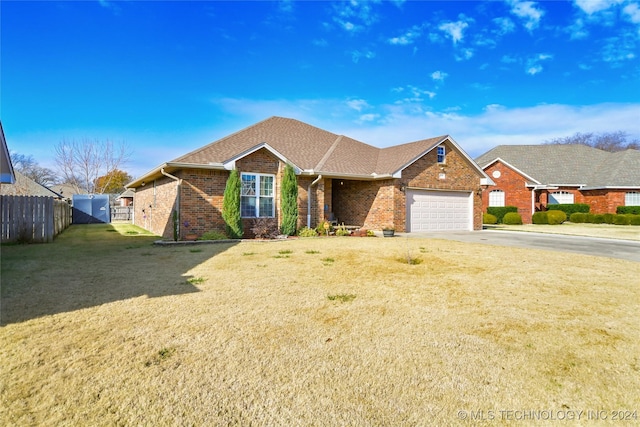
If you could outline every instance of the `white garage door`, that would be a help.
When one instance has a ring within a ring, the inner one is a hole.
[[[463,230],[467,231],[473,229],[472,214],[472,202],[471,193],[461,192],[452,192],[417,190],[407,190],[407,231],[434,231]]]

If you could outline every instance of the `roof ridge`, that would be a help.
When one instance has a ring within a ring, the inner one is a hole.
[[[320,170],[324,165],[331,155],[333,153],[344,136],[342,135],[338,135],[338,136],[335,140],[331,146],[320,160],[316,166],[315,166],[314,170]]]
[[[186,157],[191,156],[208,148],[213,145],[231,138],[240,133],[248,130],[264,123],[270,120],[278,118],[279,119],[292,120],[285,118],[276,116],[272,116],[258,122],[245,127],[237,131],[223,137],[219,139],[213,141],[174,159],[168,162],[170,163],[178,161],[178,160]]]

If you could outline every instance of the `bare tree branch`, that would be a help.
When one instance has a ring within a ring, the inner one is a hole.
[[[108,182],[96,189],[96,185],[99,177],[107,175],[111,172],[122,167],[126,162],[131,154],[127,146],[124,142],[115,145],[110,139],[105,141],[85,139],[80,141],[63,139],[55,148],[57,165],[62,175],[68,183],[72,184],[79,193],[81,188],[89,193],[103,193],[108,186]]]

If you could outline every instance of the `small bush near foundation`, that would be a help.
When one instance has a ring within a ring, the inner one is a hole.
[[[273,239],[277,237],[279,230],[274,225],[273,221],[269,219],[265,218],[257,218],[253,220],[253,225],[251,229],[256,239]]]
[[[304,227],[298,231],[298,236],[301,237],[317,237],[318,234],[317,233],[315,229],[307,228],[309,227]]]
[[[504,223],[503,219],[506,214],[507,213],[512,212],[517,213],[517,207],[515,206],[505,206],[503,207],[488,207],[487,209],[487,213],[496,216],[497,220],[497,223]]]
[[[540,212],[535,212],[532,217],[532,223],[535,224],[549,224],[548,219],[547,212],[543,211],[538,211]]]
[[[609,224],[613,224],[613,220],[615,216],[616,215],[609,213],[607,213],[603,215],[604,217],[605,223]]]
[[[488,213],[484,213],[483,216],[483,224],[497,224],[497,217],[494,215]]]
[[[206,232],[201,236],[197,239],[200,240],[221,240],[228,239],[227,235],[221,232],[215,230],[211,230]]]
[[[580,213],[590,213],[590,205],[586,204],[581,204],[577,203],[575,204],[550,204],[546,207],[549,211],[554,210],[559,210],[565,212],[569,217],[573,213],[579,212]]]
[[[342,225],[337,227],[335,230],[336,237],[337,236],[348,236],[351,234],[349,230],[347,230],[343,223]]]
[[[566,213],[564,211],[558,210],[551,210],[547,212],[547,214],[548,224],[553,225],[557,225],[561,224],[566,221],[567,217]]]
[[[577,213],[572,213],[569,218],[570,222],[575,223],[583,223],[587,222],[587,215],[586,213],[576,212]]]
[[[595,224],[601,224],[605,223],[605,219],[603,214],[594,214],[592,218],[592,222]]]
[[[503,223],[509,225],[522,225],[522,219],[520,215],[516,212],[509,212],[504,215],[503,219]]]
[[[640,214],[636,215],[628,215],[628,216],[630,220],[630,225],[634,225],[636,226],[640,225]]]
[[[640,206],[618,206],[616,209],[616,213],[619,214],[629,214],[640,215]]]
[[[630,218],[626,215],[615,215],[613,220],[613,224],[618,225],[630,225]]]

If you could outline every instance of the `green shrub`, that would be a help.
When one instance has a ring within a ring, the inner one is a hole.
[[[538,211],[540,212],[535,212],[532,217],[532,223],[535,224],[547,224],[549,223],[548,219],[547,212],[543,211]]]
[[[590,205],[586,204],[581,204],[577,203],[575,204],[548,204],[547,208],[550,212],[552,210],[556,210],[563,211],[569,218],[572,213],[590,213]]]
[[[613,224],[613,220],[615,215],[610,213],[603,214],[605,223],[609,224]]]
[[[627,215],[621,214],[617,215],[615,215],[613,220],[613,224],[618,225],[630,225],[630,219]]]
[[[503,217],[504,217],[506,213],[513,212],[517,213],[517,207],[513,206],[505,206],[503,207],[488,207],[487,209],[487,213],[496,216],[497,220],[497,223],[503,223]]]
[[[583,223],[587,222],[587,214],[579,212],[576,212],[571,214],[569,218],[570,222],[575,223]]]
[[[350,231],[346,229],[346,228],[343,223],[342,225],[337,227],[335,230],[336,237],[337,236],[348,236],[352,233]]]
[[[619,214],[629,214],[640,215],[640,206],[618,206],[616,209],[616,213]]]
[[[226,232],[229,237],[235,239],[241,238],[243,234],[243,227],[240,210],[240,203],[241,181],[237,170],[233,168],[227,180],[223,196],[222,216],[226,225]]]
[[[567,216],[565,212],[560,210],[551,210],[547,211],[547,216],[548,224],[553,225],[557,225],[561,224],[565,222],[567,218]]]
[[[298,216],[298,206],[297,202],[298,194],[298,186],[297,179],[294,168],[291,164],[287,163],[284,172],[281,184],[281,196],[282,216],[281,233],[285,235],[295,235],[297,226]]]
[[[483,224],[497,224],[497,217],[494,215],[488,213],[484,213],[483,216]]]
[[[605,219],[603,214],[594,214],[593,217],[593,221],[591,221],[595,224],[601,224],[605,223]]]
[[[301,237],[315,237],[318,235],[315,229],[310,228],[306,227],[304,227],[298,231],[298,236]]]
[[[640,225],[640,215],[635,214],[629,215],[628,216],[630,219],[630,225]]]
[[[519,213],[515,212],[508,212],[504,215],[503,219],[503,223],[509,225],[522,225],[522,219]]]
[[[201,236],[196,240],[223,240],[228,239],[227,235],[219,231],[215,230],[211,230],[206,232]]]

